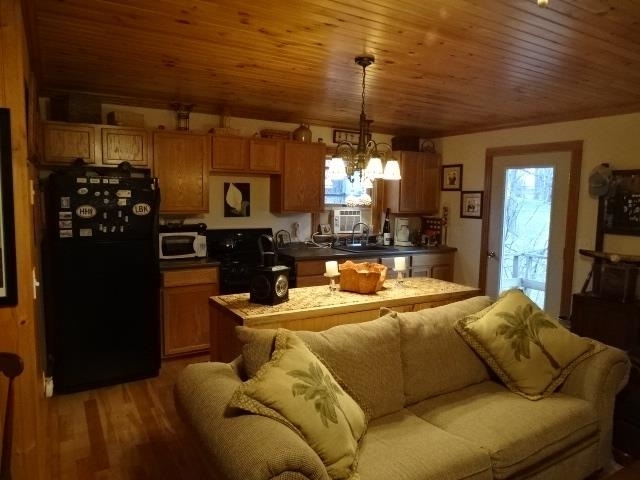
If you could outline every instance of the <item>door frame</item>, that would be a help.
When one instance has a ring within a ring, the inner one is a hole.
[[[569,180],[568,205],[577,205],[579,197],[583,141],[577,141],[559,142],[487,148],[485,158],[485,174],[480,257],[480,261],[478,285],[482,292],[486,292],[487,256],[489,235],[491,207],[490,203],[492,179],[492,170],[495,157],[504,156],[523,155],[550,152],[567,152],[571,154]],[[563,271],[561,283],[562,287],[560,301],[560,316],[568,317],[570,313],[577,226],[578,213],[576,209],[568,208],[565,226],[565,238],[563,256]]]

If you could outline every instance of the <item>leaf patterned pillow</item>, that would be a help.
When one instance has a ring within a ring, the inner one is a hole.
[[[579,362],[604,348],[589,340],[571,333],[554,318],[543,311],[520,290],[512,289],[502,294],[493,305],[475,314],[465,317],[456,323],[455,328],[462,337],[485,361],[505,384],[511,390],[534,401],[552,394]]]
[[[280,421],[296,431],[319,455],[332,479],[356,479],[357,451],[367,425],[366,415],[357,403],[338,384],[331,373],[294,333],[284,329],[278,329],[275,342],[275,349],[270,361],[266,363],[259,369],[254,377],[240,385],[229,402],[229,406],[236,407]]]

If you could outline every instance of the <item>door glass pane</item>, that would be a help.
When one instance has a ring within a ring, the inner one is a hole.
[[[545,309],[545,289],[547,274],[547,263],[551,214],[552,191],[554,170],[551,166],[542,168],[507,168],[505,175],[505,191],[502,236],[501,269],[499,291],[516,287],[521,288],[541,308]]]

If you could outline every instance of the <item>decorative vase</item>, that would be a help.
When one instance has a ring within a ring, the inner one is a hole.
[[[293,139],[297,141],[308,142],[312,142],[312,132],[307,124],[301,124],[293,133]]]

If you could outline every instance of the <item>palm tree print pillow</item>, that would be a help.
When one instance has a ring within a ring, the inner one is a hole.
[[[579,362],[603,348],[590,340],[573,334],[554,318],[543,311],[520,290],[514,289],[503,293],[493,305],[482,311],[464,318],[457,322],[455,328],[464,339],[511,390],[533,400],[537,400],[549,395],[559,386]]]
[[[259,369],[254,377],[240,385],[230,400],[229,405],[272,418],[285,424],[296,431],[320,457],[332,479],[356,479],[357,453],[360,442],[366,430],[367,417],[356,401],[341,388],[325,365],[311,352],[303,341],[292,332],[278,328],[275,341],[275,349],[270,360]]]

